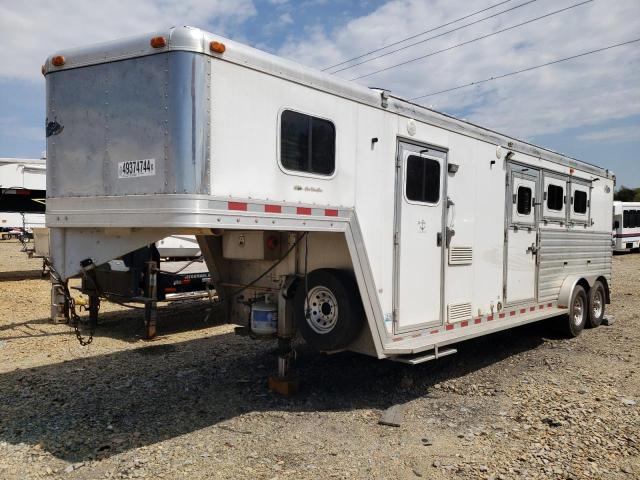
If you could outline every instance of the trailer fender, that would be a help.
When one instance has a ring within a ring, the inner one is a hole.
[[[596,274],[592,275],[570,275],[565,278],[560,289],[558,299],[558,308],[568,308],[569,303],[576,285],[581,285],[588,294],[589,290],[600,276],[601,275]],[[604,290],[608,290],[606,286]]]

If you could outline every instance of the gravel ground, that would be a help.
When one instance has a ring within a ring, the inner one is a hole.
[[[301,393],[290,400],[268,392],[264,381],[275,364],[274,343],[234,336],[233,327],[217,323],[203,301],[160,309],[159,338],[151,343],[142,340],[142,314],[105,303],[98,335],[90,347],[80,347],[68,326],[49,324],[49,283],[40,277],[39,260],[27,260],[16,242],[1,242],[0,247],[0,478],[324,478],[601,479],[640,478],[640,312],[640,253],[614,257],[614,292],[608,312],[616,316],[615,325],[586,331],[576,339],[562,340],[543,322],[460,344],[458,354],[437,361],[412,367],[352,354],[324,356],[300,348],[297,367],[301,380]],[[405,419],[400,428],[377,425],[382,410],[397,404],[403,405]]]

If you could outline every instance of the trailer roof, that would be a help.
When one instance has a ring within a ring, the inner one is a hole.
[[[46,159],[34,159],[16,158],[0,157],[0,164],[22,164],[37,165],[46,166]]]
[[[611,171],[494,131],[394,96],[383,90],[369,88],[299,64],[197,28],[185,26],[172,28],[124,39],[56,52],[48,58],[43,68],[44,75],[60,70],[69,69],[172,51],[189,51],[207,55],[240,65],[358,102],[389,111],[458,133],[500,146],[507,150],[542,158],[546,160],[608,178],[615,176]],[[226,48],[223,54],[213,53],[209,48],[210,41],[222,42]],[[166,47],[155,48],[150,45],[150,39],[160,36],[167,38]],[[52,59],[57,56],[64,56],[64,66],[54,66]],[[382,95],[387,98],[383,107]]]

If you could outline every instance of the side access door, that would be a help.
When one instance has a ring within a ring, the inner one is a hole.
[[[539,171],[512,164],[508,168],[508,178],[506,210],[505,242],[504,293],[505,304],[509,305],[535,301],[536,295],[538,235],[537,236],[538,202]]]
[[[442,324],[442,314],[444,266],[444,249],[446,242],[445,226],[447,157],[446,152],[430,146],[399,142],[396,163],[395,247],[394,282],[394,333],[400,333]]]

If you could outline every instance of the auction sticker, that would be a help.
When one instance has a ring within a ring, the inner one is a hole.
[[[155,159],[143,159],[137,160],[118,162],[118,178],[127,178],[147,176],[151,176],[155,175]]]

